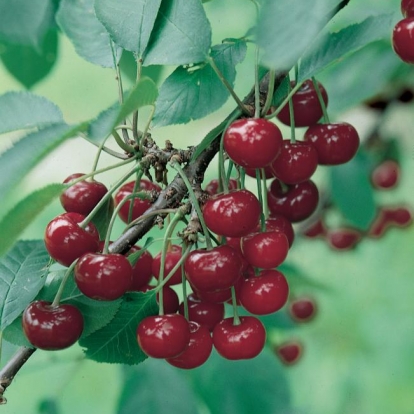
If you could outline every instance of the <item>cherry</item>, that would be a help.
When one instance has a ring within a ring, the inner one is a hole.
[[[287,256],[289,248],[289,243],[285,233],[278,231],[265,231],[267,232],[253,233],[246,236],[241,239],[241,245],[243,254],[248,263],[254,267],[266,269],[274,268],[283,263]]]
[[[340,228],[333,230],[329,230],[326,237],[329,244],[333,249],[338,250],[349,250],[355,247],[357,243],[361,240],[361,233],[355,229],[347,228]]]
[[[133,202],[132,215],[131,219],[132,221],[138,218],[144,214],[151,204],[149,200],[147,199],[134,198],[132,201]],[[130,182],[126,183],[119,189],[114,198],[115,200],[115,205],[117,205],[126,197],[133,193],[135,181]],[[149,180],[141,179],[138,187],[138,191],[161,191],[161,188],[157,184],[153,183]],[[131,202],[131,200],[129,200],[120,208],[119,213],[119,217],[126,223],[128,223],[128,219]]]
[[[140,322],[137,329],[137,341],[144,353],[153,358],[172,358],[181,354],[187,348],[190,338],[190,329],[187,321],[181,314],[166,314],[168,315],[151,316],[147,317]]]
[[[282,362],[287,365],[292,365],[296,363],[300,358],[302,354],[302,350],[303,350],[302,346],[299,342],[295,341],[288,341],[276,347],[275,351],[277,355]]]
[[[276,158],[271,164],[271,166],[274,176],[276,177],[286,184],[296,184],[308,180],[316,170],[318,163],[318,153],[311,143],[298,141],[293,143],[288,140],[284,140],[280,154]]]
[[[169,364],[182,369],[192,369],[201,366],[206,362],[210,355],[212,350],[213,344],[209,331],[207,327],[191,321],[189,322],[190,338],[188,345],[184,351],[178,357],[165,359]]]
[[[96,252],[99,248],[99,234],[92,222],[83,228],[78,225],[85,219],[85,215],[70,212],[59,215],[49,222],[46,228],[44,240],[46,249],[51,257],[59,263],[65,266],[69,266],[74,261],[87,252]]]
[[[303,235],[309,238],[325,237],[327,230],[324,223],[322,219],[319,219],[304,231]]]
[[[80,258],[75,266],[75,281],[80,291],[85,295],[93,299],[109,301],[117,299],[129,290],[132,282],[132,268],[127,258],[120,254],[111,254],[87,253]]]
[[[27,306],[23,313],[22,321],[22,325],[25,335],[29,341],[34,347],[45,350],[60,350],[71,346],[79,339],[82,333],[84,325],[83,317],[80,311],[73,305],[67,304],[52,307],[50,302],[42,301],[34,301]]]
[[[223,303],[215,303],[204,301],[199,298],[193,293],[187,296],[188,308],[188,312],[189,320],[205,326],[211,331],[214,329],[215,325],[221,321],[224,317],[224,313],[225,311]],[[179,313],[184,315],[184,303],[181,303],[179,307]]]
[[[400,168],[398,163],[392,160],[387,160],[382,163],[376,167],[373,171],[371,175],[371,181],[373,186],[378,189],[383,190],[391,189],[395,187],[398,183],[400,175]]]
[[[64,190],[60,196],[60,201],[64,209],[68,212],[74,212],[85,215],[88,215],[108,191],[105,185],[94,180],[88,181],[84,180],[77,183]],[[69,183],[85,175],[81,173],[76,173],[67,177],[62,183]]]
[[[387,229],[393,226],[402,227],[406,227],[410,225],[412,221],[412,217],[411,213],[407,208],[403,207],[399,207],[395,208],[391,207],[384,207],[379,210],[378,215],[372,224],[368,232],[368,236],[374,238],[379,238],[385,233]]]
[[[151,254],[146,249],[132,267],[132,282],[130,288],[131,291],[139,291],[142,286],[148,284],[152,277],[152,268],[153,258]],[[127,255],[128,256],[132,254],[141,250],[141,248],[137,246],[132,246]]]
[[[303,298],[299,298],[291,302],[289,309],[290,314],[293,319],[298,322],[307,322],[314,318],[316,311],[316,306],[314,300],[310,298],[304,297]]]
[[[412,222],[412,216],[411,211],[404,207],[398,207],[393,209],[387,210],[385,210],[385,213],[390,222],[391,220],[396,226],[401,227],[405,227],[409,226]]]
[[[182,256],[182,248],[177,245],[171,245],[167,251],[165,256],[164,277],[165,278],[180,260]],[[155,277],[159,279],[160,270],[161,266],[161,252],[154,257],[152,264],[152,272]],[[181,270],[182,269],[178,268],[171,278],[166,282],[166,286],[181,284],[182,280]]]
[[[177,293],[169,286],[163,286],[162,291],[163,289],[163,297],[164,313],[167,314],[173,314],[177,312],[179,308],[179,299]],[[159,304],[159,292],[157,295],[157,301]]]
[[[191,285],[198,291],[213,291],[227,289],[234,285],[234,284],[240,276],[242,265],[239,255],[236,250],[227,245],[221,245],[210,250],[200,249],[192,251],[185,260],[184,265],[184,270],[187,278]]]
[[[414,17],[407,17],[400,21],[396,24],[393,30],[392,39],[392,44],[395,52],[400,58],[402,60],[407,63],[414,63],[414,48],[413,44],[414,30]]]
[[[293,223],[302,221],[311,216],[311,215],[316,209],[319,199],[319,194],[316,185],[310,180],[297,184],[283,188],[279,180],[275,179],[272,183],[270,189],[268,192],[268,205],[272,215],[281,215]]]
[[[343,164],[351,160],[357,152],[359,145],[359,136],[355,128],[351,125],[347,123],[337,123],[333,124],[318,124],[309,127],[304,136],[304,140],[312,143],[318,154],[318,163],[321,165],[336,165]]]
[[[272,162],[279,153],[281,148],[282,140],[282,135],[278,127],[273,123],[262,118],[243,118],[235,121],[228,127],[224,134],[223,140],[224,148],[230,158],[237,164],[245,168],[263,168]]]
[[[225,194],[220,194],[213,196],[204,204],[203,211],[203,216],[207,226],[214,233],[227,237],[241,237],[251,232],[258,225],[261,212],[261,206],[258,200],[254,194],[247,190],[235,190]]]
[[[199,291],[195,290],[192,286],[193,291],[197,298],[198,298],[204,302],[214,303],[218,303],[219,304],[224,303],[231,299],[231,288],[223,289],[224,290],[208,291]]]
[[[288,219],[281,215],[274,214],[265,221],[267,231],[280,231],[285,234],[288,240],[290,246],[292,246],[294,239],[295,233],[294,235],[294,230],[292,224]]]
[[[402,0],[401,3],[401,11],[404,17],[414,17],[414,0]]]
[[[242,305],[249,312],[256,315],[265,315],[273,313],[281,309],[285,304],[288,298],[289,292],[289,287],[285,277],[282,273],[276,270],[263,270],[258,276],[254,276],[244,280],[242,283],[239,294],[239,298]]]
[[[218,193],[219,191],[219,180],[217,179],[213,179],[206,185],[205,190],[209,195],[214,195]],[[228,185],[228,189],[231,190],[236,190],[238,184],[236,179],[230,178]]]
[[[323,112],[315,89],[311,80],[306,80],[301,86],[299,90],[292,96],[295,124],[296,127],[306,127],[317,123],[321,119]],[[289,106],[287,103],[282,109],[277,116],[280,121],[289,126],[291,125],[290,118]],[[326,107],[328,103],[328,98],[327,93],[322,84],[318,82],[319,89],[321,93]],[[291,86],[295,87],[295,82],[291,81]]]
[[[267,179],[274,178],[274,174],[272,170],[271,164],[268,164],[270,165],[264,167],[265,177]],[[247,175],[253,178],[256,178],[256,169],[254,168],[246,168],[245,171],[246,175]]]
[[[264,347],[266,338],[266,332],[264,327],[260,320],[252,316],[243,316],[239,318],[241,323],[235,326],[233,318],[226,318],[216,325],[213,331],[213,342],[214,346],[220,355],[225,358],[231,360],[251,359],[255,357],[261,352]]]

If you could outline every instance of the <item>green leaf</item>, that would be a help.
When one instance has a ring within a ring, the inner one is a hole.
[[[0,40],[14,44],[28,45],[36,48],[40,47],[41,42],[51,23],[53,14],[53,1],[49,0],[0,0]]]
[[[19,236],[34,219],[57,197],[58,197],[65,188],[65,185],[61,184],[51,184],[33,192],[17,203],[0,221],[0,234],[7,235],[7,237],[0,238],[0,256],[7,252],[7,251],[15,242]]]
[[[32,46],[22,45],[0,45],[1,52],[0,56],[4,65],[13,76],[15,78],[27,88],[30,88],[48,75],[56,62],[58,42],[56,31],[50,31],[45,37],[39,49]]]
[[[283,101],[287,96],[289,93],[289,81],[288,77],[285,77],[280,85],[275,92],[273,96],[272,105],[278,107]]]
[[[199,0],[163,0],[150,39],[144,59],[144,65],[151,65],[155,64],[168,65],[179,65],[204,61],[211,45],[211,28],[203,7]]]
[[[21,129],[31,128],[36,126],[41,127],[49,124],[63,122],[62,114],[60,110],[55,104],[43,97],[27,92],[17,92],[13,91],[4,94],[0,96],[0,134]]]
[[[114,201],[111,196],[107,201],[97,212],[93,217],[92,221],[98,230],[101,240],[104,240],[106,235],[111,218],[114,211]]]
[[[2,330],[13,322],[22,312],[25,308],[35,297],[42,287],[45,281],[45,268],[49,261],[49,255],[45,249],[43,241],[19,241],[7,254],[0,258],[0,330]],[[7,238],[7,235],[2,236]]]
[[[302,59],[299,74],[299,81],[307,79],[313,76],[330,65],[338,61],[348,54],[356,51],[370,43],[385,38],[389,38],[394,23],[392,14],[385,14],[387,15],[371,16],[360,23],[349,26],[335,33],[325,33],[319,37],[311,48]]]
[[[87,124],[81,124],[74,126],[61,123],[47,126],[40,130],[29,134],[24,137],[13,146],[0,155],[0,176],[4,178],[0,182],[0,193],[3,197],[23,179],[29,171],[45,157],[49,153],[65,140],[76,135],[80,131],[85,130]]]
[[[265,0],[261,9],[258,22],[255,31],[257,43],[263,49],[262,61],[265,66],[279,70],[290,70],[296,63],[320,31],[330,19],[335,8],[340,2],[340,0],[313,0],[311,7],[308,0]]]
[[[60,6],[56,15],[56,19],[59,26],[73,44],[78,54],[83,58],[91,63],[105,67],[114,67],[114,59],[111,46],[111,40],[109,35],[105,28],[95,15],[94,6],[94,0],[61,0]],[[117,60],[119,60],[121,53],[116,53]]]
[[[122,74],[126,76],[133,84],[136,80],[137,70],[137,63],[132,53],[124,50],[119,64]],[[148,77],[152,79],[156,84],[160,80],[164,67],[160,65],[151,65],[153,66],[143,67],[141,73],[142,77]]]
[[[4,329],[3,334],[3,338],[8,342],[14,345],[19,346],[33,347],[27,339],[23,331],[22,326],[22,316],[20,315],[9,325]]]
[[[130,414],[139,412],[139,414],[194,414],[199,412],[197,398],[192,389],[191,384],[186,375],[181,371],[171,366],[162,360],[153,359],[149,359],[138,367],[125,367],[125,381],[122,387],[122,391],[118,401],[117,414]]]
[[[187,123],[192,120],[199,119],[218,109],[225,103],[229,96],[228,90],[222,83],[209,64],[202,64],[201,67],[178,67],[167,79],[161,87],[153,123],[155,127],[176,124]],[[211,56],[227,81],[233,86],[236,76],[235,66],[244,59],[246,52],[246,43],[241,41],[232,42],[214,46],[211,51]]]
[[[84,329],[82,334],[82,338],[86,337],[103,328],[113,319],[120,308],[122,300],[120,299],[113,301],[98,301],[87,297],[80,292],[76,285],[73,274],[69,278],[64,288],[60,302],[74,305],[80,310],[84,318]],[[40,292],[36,299],[46,300],[52,302],[59,287],[66,270],[52,271],[48,276],[48,280],[46,285]]]
[[[103,328],[83,339],[79,343],[83,347],[87,358],[100,362],[113,363],[119,363],[131,365],[139,363],[148,358],[139,347],[137,342],[136,331],[138,325],[145,317],[157,314],[158,310],[155,292],[150,292],[144,293],[138,292],[126,294],[123,299],[120,309],[112,321]]]
[[[124,0],[120,2],[116,0],[95,0],[95,11],[97,17],[105,27],[116,44],[127,50],[135,52],[140,58],[146,49],[162,0]]]
[[[376,215],[376,205],[374,199],[374,195],[373,188],[370,182],[370,176],[371,166],[368,158],[363,152],[359,152],[351,161],[343,165],[332,167],[330,169],[330,183],[332,200],[350,224],[361,230],[367,230],[374,219]]]
[[[269,349],[265,348],[260,355],[252,360],[229,361],[222,358],[214,351],[207,363],[189,373],[194,382],[197,395],[201,398],[211,414],[249,414],[257,412],[260,406],[260,414],[290,413],[290,392],[284,368],[279,364],[276,357]]]

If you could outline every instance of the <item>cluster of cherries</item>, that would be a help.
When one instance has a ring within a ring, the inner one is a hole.
[[[392,36],[392,41],[394,50],[396,53],[404,62],[412,64],[414,63],[414,0],[401,0],[401,11],[404,18],[395,25]]]

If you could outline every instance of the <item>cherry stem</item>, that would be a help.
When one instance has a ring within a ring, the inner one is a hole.
[[[261,230],[263,233],[265,230],[265,220],[264,207],[264,203],[262,193],[261,173],[260,169],[255,169],[258,197],[259,201],[261,205],[261,212],[260,216]]]
[[[245,177],[246,175],[245,170],[244,168],[240,168],[240,187],[241,189],[245,189]]]
[[[93,178],[99,162],[100,156],[103,150],[104,146],[110,135],[108,135],[102,142],[99,146],[98,149],[97,153],[95,157],[93,165],[91,171],[92,175],[89,177],[93,179]]]
[[[142,154],[142,151],[143,153],[144,141],[146,138],[150,125],[155,113],[155,109],[156,109],[155,105],[152,105],[152,109],[151,111],[143,132],[140,140],[139,147]]]
[[[139,112],[137,109],[133,114],[132,129],[133,137],[136,143],[139,144],[140,138],[139,139],[138,128],[138,122]],[[142,69],[142,59],[140,58],[136,60],[137,64],[136,83],[136,85],[139,81],[141,77]]]
[[[144,214],[136,219],[132,221],[125,227],[124,231],[134,226],[140,222],[145,220],[153,216],[160,215],[165,215],[171,213],[176,213],[178,209],[168,208],[166,209],[162,209],[156,210],[146,214]],[[128,196],[128,197],[133,198],[133,197]]]
[[[116,142],[121,149],[128,153],[133,153],[135,152],[134,148],[130,145],[124,142],[124,141],[116,131],[117,130],[113,130],[112,133],[113,136]],[[126,129],[124,128],[121,130],[123,131]]]
[[[294,88],[292,88],[288,94],[275,111],[268,115],[265,115],[264,118],[266,119],[270,119],[278,115],[285,105],[288,104],[289,101],[293,95],[295,93],[299,90],[302,85],[303,82],[296,84]]]
[[[260,104],[260,91],[259,70],[259,48],[260,47],[256,46],[255,51],[255,81],[254,85],[255,89],[255,108],[254,117],[259,119],[260,115],[260,109],[261,111]]]
[[[324,121],[324,123],[329,124],[330,122],[329,117],[327,111],[326,105],[324,100],[318,83],[315,77],[312,77],[312,82],[318,98],[322,110]]]
[[[233,312],[233,325],[236,326],[241,324],[241,322],[238,314],[237,301],[235,288],[233,285],[231,288],[231,293]]]
[[[184,310],[184,317],[187,319],[185,320],[189,320],[188,302],[187,291],[187,281],[185,276],[184,267],[184,263],[181,264],[182,285],[183,302]]]
[[[211,250],[213,248],[212,243],[208,229],[205,223],[203,215],[199,204],[197,198],[189,181],[188,178],[183,171],[178,163],[175,161],[169,164],[177,171],[187,188],[191,202],[196,211],[201,226],[205,237],[207,250]]]
[[[266,115],[269,110],[271,106],[274,94],[275,77],[276,73],[275,70],[270,70],[269,73],[269,79],[268,90],[265,103],[263,109],[262,107],[261,115],[262,117]]]
[[[67,269],[65,273],[64,277],[63,277],[58,290],[51,305],[52,308],[59,306],[59,305],[64,288],[67,282],[67,281],[72,274],[77,261],[77,258]]]
[[[263,203],[263,209],[265,217],[266,220],[269,216],[269,213],[267,191],[267,186],[265,169],[263,167],[261,170],[262,185]]]
[[[227,187],[229,186],[231,175],[234,165],[234,162],[230,160],[229,162],[229,166],[227,170],[226,177],[226,183],[228,184]]]
[[[137,177],[136,177],[132,193],[136,193],[139,187],[141,178],[142,178],[143,174],[143,170],[139,170],[137,173]],[[133,210],[133,206],[134,208],[133,202],[131,202],[129,208],[127,220],[127,224],[131,222],[132,218]]]
[[[289,100],[289,107],[290,123],[291,137],[290,141],[292,144],[296,143],[295,126],[295,121],[293,104],[292,97]],[[287,75],[289,84],[288,82],[289,94],[292,90],[290,82],[290,77],[291,76]]]

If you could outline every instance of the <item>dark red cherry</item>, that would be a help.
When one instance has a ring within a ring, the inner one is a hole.
[[[400,168],[398,163],[392,160],[387,160],[382,163],[376,167],[373,171],[371,175],[371,181],[374,187],[378,189],[383,190],[391,189],[396,187],[398,183],[400,175]]]
[[[282,145],[282,135],[279,129],[274,123],[262,118],[243,118],[235,121],[228,127],[224,134],[223,140],[224,148],[230,158],[237,164],[245,168],[263,168],[271,163],[279,153]]]
[[[357,243],[361,240],[361,233],[355,229],[347,228],[340,228],[338,229],[329,230],[326,236],[328,243],[333,249],[338,250],[349,250],[355,247]]]
[[[151,254],[146,249],[132,267],[132,282],[130,288],[131,291],[139,291],[141,287],[149,283],[152,277],[152,268],[153,258]],[[141,248],[137,246],[133,246],[127,254],[128,256],[141,250]]]
[[[209,195],[214,195],[219,193],[219,180],[217,179],[213,179],[206,185],[205,190]],[[236,190],[237,188],[237,180],[232,178],[230,178],[228,185],[228,189],[231,190]]]
[[[347,123],[338,123],[334,124],[319,124],[309,127],[304,136],[304,140],[312,143],[318,154],[318,163],[321,165],[336,165],[343,164],[351,160],[357,152],[359,145],[359,136],[355,128],[351,125]]]
[[[404,17],[414,17],[414,0],[402,0],[401,3],[401,11]]]
[[[284,139],[281,152],[271,164],[271,166],[274,176],[278,178],[286,184],[296,184],[308,180],[316,170],[318,163],[318,153],[311,143],[297,141],[294,143]]]
[[[265,232],[251,233],[241,239],[241,244],[243,255],[246,260],[251,266],[266,269],[274,268],[283,263],[287,256],[289,249],[288,239],[284,233],[279,231],[267,231]]]
[[[283,187],[277,179],[272,182],[270,190],[268,193],[268,205],[272,216],[273,215],[281,215],[293,223],[302,221],[311,216],[311,215],[316,209],[319,199],[319,193],[315,184],[310,180],[291,186]]]
[[[163,295],[164,313],[167,314],[173,314],[177,312],[179,308],[179,299],[177,293],[169,286],[163,286],[162,291],[163,289]],[[159,292],[157,295],[157,301],[159,304]]]
[[[188,312],[189,320],[205,326],[211,331],[214,329],[215,325],[221,321],[224,317],[224,313],[225,311],[223,303],[217,303],[207,302],[202,300],[193,293],[187,296]],[[184,303],[181,303],[179,307],[179,313],[184,315]]]
[[[228,245],[221,245],[210,250],[200,249],[192,251],[185,260],[184,265],[184,271],[189,282],[194,289],[198,291],[213,291],[227,289],[234,285],[240,275],[242,268],[242,264],[238,252]]]
[[[203,365],[209,357],[212,351],[213,343],[210,333],[207,327],[192,321],[189,322],[190,338],[187,348],[179,356],[172,358],[167,358],[166,361],[170,364],[178,368],[185,369],[192,369]]]
[[[289,308],[289,312],[291,316],[295,321],[300,322],[307,322],[314,318],[316,311],[316,305],[313,299],[306,297],[298,298],[291,302]]]
[[[220,194],[213,196],[204,204],[203,211],[204,219],[208,228],[215,233],[227,237],[240,237],[249,233],[255,229],[259,222],[261,211],[261,206],[258,200],[254,194],[247,190],[235,190],[225,194]]]
[[[252,316],[241,316],[239,325],[234,325],[234,318],[227,318],[222,320],[213,330],[213,344],[219,354],[223,357],[230,360],[235,360],[250,359],[255,357],[261,352],[264,347],[266,338],[266,332],[264,327],[260,320]]]
[[[306,80],[301,86],[299,90],[292,96],[295,124],[296,127],[306,127],[317,123],[321,118],[323,114],[322,108],[319,101],[317,93],[311,80]],[[277,116],[278,119],[285,124],[290,126],[290,117],[289,106],[287,103],[282,109]],[[322,84],[318,82],[319,89],[321,92],[326,107],[328,103],[328,96],[326,91]],[[291,81],[291,86],[295,87],[295,82]]]
[[[170,272],[180,260],[182,256],[182,248],[177,245],[171,245],[166,253],[164,271],[164,280]],[[159,279],[161,264],[161,252],[154,257],[152,264],[152,274],[158,279]],[[181,268],[179,267],[175,272],[172,277],[168,280],[166,284],[167,286],[180,284],[182,281]]]
[[[85,219],[85,216],[77,213],[64,213],[54,218],[46,227],[44,240],[46,249],[51,257],[59,263],[65,266],[69,266],[73,261],[77,259],[85,253],[98,251],[99,247],[99,234],[92,222],[83,228],[78,225]]]
[[[85,215],[88,215],[108,191],[105,185],[94,180],[89,181],[85,180],[71,186],[64,191],[63,192],[60,197],[60,201],[64,209],[68,212],[74,212]],[[81,173],[76,173],[67,177],[62,183],[69,183],[85,175]]]
[[[226,302],[231,299],[231,288],[223,289],[224,290],[208,291],[199,291],[195,290],[192,286],[193,292],[196,296],[198,298],[204,302],[215,303],[221,304]]]
[[[75,306],[68,304],[62,304],[53,308],[50,302],[42,301],[34,301],[27,306],[23,313],[22,322],[23,330],[28,340],[34,347],[45,350],[60,350],[71,346],[79,339],[82,333],[84,325],[83,317],[81,313]]]
[[[144,353],[153,358],[171,358],[176,357],[182,353],[186,348],[190,340],[190,329],[187,321],[181,314],[167,314],[169,315],[149,316],[142,320],[137,329],[137,341]]]
[[[267,165],[269,166],[264,167],[265,177],[267,179],[274,178],[274,174],[271,167],[271,164]],[[247,175],[253,178],[256,178],[256,169],[252,168],[246,168],[245,171],[246,175]]]
[[[273,313],[281,309],[285,304],[288,298],[289,292],[289,287],[285,277],[282,273],[276,270],[263,270],[258,276],[254,276],[244,280],[241,285],[239,296],[240,301],[243,307],[251,313],[257,315],[265,315]]]
[[[295,236],[293,227],[291,222],[285,217],[281,215],[274,214],[266,220],[266,231],[280,231],[285,234],[288,240],[290,246],[292,246],[294,240],[294,236]]]
[[[131,221],[132,221],[143,215],[148,208],[152,205],[148,199],[141,199],[137,197],[133,199],[133,205]],[[119,189],[114,198],[116,206],[126,197],[132,194],[135,185],[135,181],[132,181],[125,184]],[[138,187],[138,192],[143,190],[148,191],[161,191],[161,188],[156,184],[148,180],[142,179]],[[128,223],[128,219],[131,201],[126,201],[120,209],[119,212],[119,217],[126,223]]]
[[[292,365],[296,363],[300,358],[302,354],[302,346],[299,342],[295,341],[288,341],[281,344],[274,349],[281,362],[287,365]]]
[[[395,53],[399,56],[401,60],[407,63],[414,63],[414,45],[413,41],[414,35],[414,17],[407,17],[400,21],[396,24],[393,30],[392,37],[392,43]]]
[[[318,219],[315,223],[311,224],[304,232],[303,235],[309,238],[325,237],[327,230],[324,223],[322,219]]]
[[[394,208],[390,208],[384,209],[384,213],[388,221],[392,223],[394,225],[400,227],[405,227],[409,226],[412,222],[412,215],[410,210],[405,207],[398,207]]]
[[[79,289],[84,295],[97,300],[111,301],[119,298],[130,289],[132,281],[132,268],[126,257],[120,254],[110,254],[88,253],[80,258],[75,266],[75,281]]]

